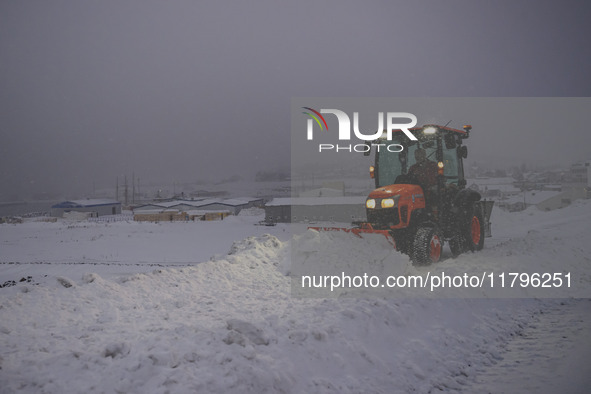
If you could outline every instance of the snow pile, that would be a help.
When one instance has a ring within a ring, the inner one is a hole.
[[[561,306],[558,301],[534,299],[493,299],[355,298],[351,297],[293,298],[289,274],[294,269],[293,250],[282,225],[269,229],[251,225],[261,218],[244,216],[202,226],[195,224],[140,225],[132,223],[88,225],[70,229],[52,222],[0,227],[2,237],[1,268],[14,274],[9,258],[31,263],[49,256],[54,265],[21,264],[19,274],[45,278],[39,282],[20,282],[0,290],[0,392],[94,393],[109,392],[144,393],[185,392],[231,393],[395,393],[469,390],[480,372],[503,361],[503,351],[512,337],[522,335],[541,313]],[[396,252],[384,237],[378,235],[361,240],[348,234],[318,233],[303,230],[297,238],[303,248],[294,254],[305,267],[312,268],[322,244],[332,253],[333,262],[354,269],[354,262],[364,257],[373,268],[394,265],[396,272],[425,274],[424,270],[458,272],[471,268],[482,270],[491,264],[508,265],[521,262],[523,270],[560,263],[582,265],[589,246],[584,231],[590,218],[590,205],[586,202],[555,213],[527,212],[516,215],[495,214],[496,235],[481,253],[469,253],[428,268],[412,266],[406,257]],[[157,268],[144,264],[141,271],[122,272],[109,265],[83,265],[85,273],[78,267],[57,262],[74,262],[82,253],[100,261],[100,253],[118,253],[118,259],[126,263],[145,261],[158,264],[158,251],[170,242],[181,250],[168,248],[172,261],[184,261],[187,266]],[[230,253],[222,256],[215,250],[231,239],[243,239],[225,247]],[[234,238],[237,233],[272,230],[273,233]],[[190,259],[191,252],[217,256],[211,260]],[[147,250],[133,249],[148,242]]]
[[[424,300],[406,301],[345,299],[299,300],[290,296],[289,278],[277,271],[276,263],[287,257],[285,245],[274,236],[264,235],[235,243],[226,259],[220,259],[181,269],[168,269],[107,280],[96,274],[87,274],[80,280],[60,276],[53,286],[20,286],[6,289],[0,312],[0,334],[3,343],[0,376],[5,393],[23,390],[61,393],[124,392],[132,393],[173,392],[255,393],[270,392],[390,392],[425,391],[433,387],[459,387],[470,371],[469,365],[476,362],[493,362],[504,337],[518,330],[538,306],[533,300],[520,313],[509,318],[506,313],[517,302],[495,303],[478,300],[431,301]],[[457,349],[454,356],[450,356],[449,348]]]
[[[116,281],[104,279],[96,274],[87,274],[80,281],[60,277],[54,286],[18,287],[7,289],[10,295],[2,303],[0,332],[3,337],[1,381],[11,383],[3,388],[9,392],[22,388],[28,391],[66,392],[161,392],[168,388],[178,392],[222,392],[234,389],[245,382],[252,392],[260,392],[262,387],[272,387],[274,380],[281,380],[280,376],[261,376],[252,381],[252,376],[259,376],[257,363],[249,364],[257,355],[256,347],[270,342],[273,332],[263,333],[256,325],[264,327],[269,316],[263,316],[258,304],[258,298],[275,292],[277,281],[287,282],[287,278],[273,269],[268,269],[260,259],[261,255],[276,259],[282,244],[273,236],[264,236],[258,239],[248,239],[244,243],[252,246],[234,245],[241,251],[240,258],[203,263],[194,268],[158,270],[151,273],[125,276]],[[286,290],[284,298],[290,298]]]
[[[412,269],[412,264],[408,257],[395,250],[392,240],[380,234],[365,234],[361,237],[342,231],[317,231],[309,228],[305,233],[296,235],[292,238],[291,247],[291,264],[288,271],[293,277],[292,289],[295,295],[305,297],[374,296],[383,297],[387,295],[381,287],[374,291],[368,286],[355,287],[351,286],[336,288],[330,287],[331,281],[327,281],[327,286],[311,288],[302,288],[301,282],[303,277],[314,277],[317,285],[321,284],[321,278],[346,275],[348,277],[361,279],[364,275],[386,277],[390,275],[396,276],[408,274]]]
[[[79,277],[88,272],[95,272],[109,278],[115,274],[125,274],[150,271],[158,267],[187,266],[208,260],[215,255],[224,255],[233,241],[254,235],[261,235],[269,229],[259,226],[253,226],[262,218],[253,216],[237,217],[230,216],[223,221],[203,222],[180,222],[172,223],[126,222],[103,223],[83,222],[74,223],[61,221],[56,223],[29,222],[17,226],[0,225],[0,261],[3,265],[0,271],[0,284],[9,281],[19,281],[22,277],[32,276],[34,281],[44,283],[57,275]]]
[[[343,231],[318,231],[310,229],[293,237],[290,273],[302,283],[292,283],[295,294],[305,297],[364,296],[393,297],[402,298],[409,297],[534,298],[591,298],[591,245],[588,241],[591,218],[591,201],[578,201],[569,208],[547,212],[542,212],[533,207],[522,213],[510,213],[503,211],[493,211],[493,238],[486,238],[484,250],[476,253],[465,253],[454,259],[446,245],[441,263],[425,266],[414,266],[408,257],[396,251],[385,236],[378,234],[362,234],[362,238]],[[391,287],[384,284],[388,277],[403,277],[407,279],[395,282],[401,285]],[[303,285],[303,276],[312,277],[313,286]],[[403,286],[413,283],[415,277],[420,277],[418,282],[426,286]],[[355,278],[362,286],[351,286],[348,278]],[[346,277],[348,286],[338,287],[344,282],[336,277]],[[377,285],[373,288],[369,281],[372,277]],[[458,286],[449,286],[452,277]]]

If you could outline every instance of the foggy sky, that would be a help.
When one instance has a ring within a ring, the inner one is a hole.
[[[590,7],[579,1],[408,1],[268,1],[246,2],[204,1],[30,1],[4,0],[0,4],[0,200],[20,198],[33,192],[89,190],[93,181],[97,188],[113,186],[116,176],[134,173],[146,181],[183,181],[251,174],[259,170],[289,169],[290,162],[290,102],[292,97],[469,97],[590,96],[591,89]],[[586,132],[584,144],[572,144],[559,154],[584,159],[590,142]],[[541,160],[539,152],[530,152],[523,160],[535,163]],[[512,155],[511,146],[505,146],[505,155]]]

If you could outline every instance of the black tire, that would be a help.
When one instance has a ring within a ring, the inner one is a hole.
[[[465,242],[463,237],[459,233],[449,240],[449,245],[453,258],[455,258],[466,251],[466,242]]]
[[[482,213],[478,206],[472,206],[461,221],[456,235],[449,240],[449,245],[453,258],[457,257],[461,254],[470,251],[478,251],[484,248],[484,221]]]
[[[480,207],[476,206],[472,208],[472,214],[469,218],[466,224],[466,228],[464,231],[464,239],[467,251],[479,251],[483,249],[485,236],[484,229],[484,219]]]
[[[415,265],[427,265],[438,262],[441,257],[441,253],[443,244],[441,238],[435,229],[431,227],[420,227],[416,232],[413,244],[411,258]]]

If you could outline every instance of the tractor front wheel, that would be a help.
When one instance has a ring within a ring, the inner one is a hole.
[[[462,237],[459,233],[449,240],[449,246],[453,257],[455,258],[466,251],[466,243],[464,239]]]
[[[428,265],[432,263],[436,263],[441,259],[442,245],[443,247],[442,241],[435,228],[427,227],[422,227],[417,230],[414,239],[411,258],[416,265]]]

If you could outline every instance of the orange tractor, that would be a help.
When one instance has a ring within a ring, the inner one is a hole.
[[[375,164],[370,167],[370,176],[375,179],[375,188],[366,199],[367,222],[355,222],[356,228],[346,229],[312,227],[317,230],[343,230],[359,235],[366,233],[380,233],[392,240],[398,250],[408,255],[415,264],[422,265],[439,262],[444,242],[448,243],[454,257],[464,252],[482,250],[485,237],[491,236],[489,220],[494,202],[481,200],[481,195],[476,191],[466,188],[463,161],[467,156],[467,147],[462,143],[470,134],[471,126],[464,126],[462,130],[436,125],[427,125],[409,129],[416,140],[412,140],[398,130],[393,131],[391,140],[381,138],[368,145],[365,154],[370,155],[375,150]]]

